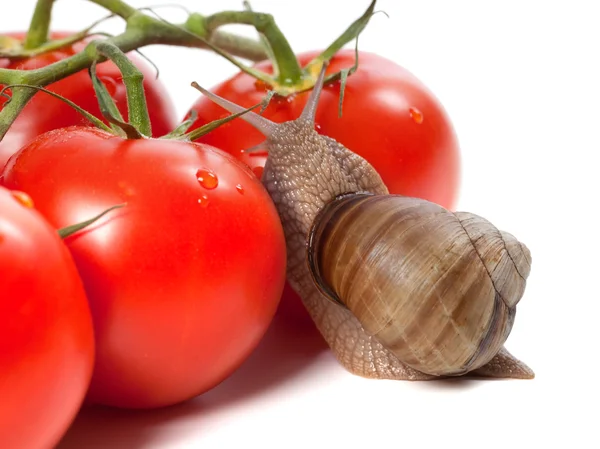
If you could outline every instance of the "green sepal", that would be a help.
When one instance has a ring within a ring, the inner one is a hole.
[[[9,103],[11,97],[7,95],[5,91],[8,89],[17,87],[34,89],[45,93],[64,102],[79,113],[92,124],[105,131],[112,132],[112,131],[105,123],[70,100],[54,92],[42,87],[25,84],[12,84],[3,87],[0,91],[0,96],[7,98]]]
[[[97,77],[96,70],[96,61],[94,61],[90,67],[89,72],[98,101],[100,110],[103,116],[110,124],[110,126],[114,132],[123,137],[131,139],[138,139],[143,138],[142,134],[132,125],[125,122],[113,99],[108,92],[103,82]]]
[[[174,129],[171,132],[159,138],[164,139],[174,139],[176,140],[181,138],[185,139],[185,135],[196,120],[198,116],[197,110],[191,109],[190,116]]]
[[[269,92],[265,98],[260,102],[240,112],[232,114],[219,120],[215,120],[180,137],[181,140],[186,140],[193,141],[221,126],[249,112],[258,107],[262,107],[261,112],[266,108],[274,93]],[[198,83],[192,82],[192,87],[199,88]]]
[[[365,28],[373,15],[376,2],[376,0],[373,0],[361,17],[360,17],[354,22],[328,47],[305,66],[304,70],[310,73],[314,72],[310,69],[316,65],[319,69],[324,61],[328,61],[346,44],[359,36]]]
[[[342,116],[343,103],[346,85],[348,77],[358,69],[359,63],[358,38],[357,36],[356,40],[355,51],[355,62],[353,66],[349,68],[343,69],[339,72],[340,82],[340,91],[338,109],[338,117],[341,118]],[[331,78],[335,78],[335,74],[334,76]]]
[[[125,206],[126,203],[122,204],[113,206],[94,217],[90,219],[80,223],[72,225],[62,228],[57,231],[60,237],[64,239],[83,229],[92,224],[105,215],[111,211]]]

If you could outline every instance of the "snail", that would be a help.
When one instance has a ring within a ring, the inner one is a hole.
[[[287,273],[289,284],[298,293],[320,332],[339,362],[351,373],[368,378],[408,380],[425,380],[469,374],[494,377],[533,378],[533,371],[507,351],[504,344],[513,326],[517,304],[523,295],[531,263],[530,251],[512,235],[498,230],[484,218],[465,212],[453,213],[427,200],[390,194],[375,169],[365,160],[333,139],[315,131],[314,117],[325,76],[325,63],[300,118],[277,124],[256,113],[250,112],[240,116],[264,134],[268,156],[261,179],[278,210],[286,238],[288,256]],[[210,92],[194,83],[195,87],[217,104],[234,114],[244,109]]]

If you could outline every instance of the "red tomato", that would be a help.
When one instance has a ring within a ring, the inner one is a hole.
[[[0,172],[10,156],[35,137],[47,131],[73,125],[90,125],[86,119],[65,103],[45,93],[40,92],[35,95],[20,114],[0,143]],[[175,121],[174,106],[164,86],[156,78],[155,72],[148,64],[135,54],[128,54],[128,56],[144,74],[144,84],[154,136],[161,136],[174,129]],[[102,118],[88,71],[84,70],[51,84],[47,88],[74,102],[84,109],[98,117]],[[70,47],[27,59],[10,61],[6,59],[0,59],[0,68],[29,70],[46,66],[64,59],[83,50],[86,45],[84,41]],[[119,70],[111,61],[97,65],[97,76],[103,81],[124,117],[127,117],[126,93]],[[6,35],[19,39],[23,39],[23,33],[10,33]],[[68,33],[53,33],[53,38],[65,37]],[[6,101],[4,98],[0,98],[0,109]]]
[[[370,162],[379,172],[391,193],[424,198],[451,209],[456,201],[459,184],[460,154],[454,130],[449,118],[440,103],[426,87],[408,71],[393,62],[371,53],[360,52],[358,70],[348,78],[344,98],[342,119],[338,117],[340,83],[326,86],[321,96],[316,117],[316,125],[319,132],[335,139]],[[240,152],[259,143],[265,138],[241,119],[237,119],[201,137],[198,141],[216,146],[234,155],[252,167],[263,166],[267,157]],[[242,106],[248,107],[259,102],[266,94],[268,88],[250,76],[242,73],[237,75],[214,88],[213,92]],[[274,99],[262,115],[276,122],[292,120],[299,116],[311,92],[304,92],[291,97]],[[193,128],[229,114],[203,95],[192,107],[199,114]],[[354,65],[354,50],[340,50],[331,61],[328,74]],[[305,64],[316,56],[317,51],[299,55],[300,64]],[[256,67],[268,73],[272,70],[270,62],[261,62]]]
[[[65,240],[73,255],[86,289],[93,314],[97,343],[97,359],[89,396],[90,402],[129,408],[146,408],[164,406],[186,400],[210,389],[231,374],[254,349],[270,324],[280,299],[285,277],[285,240],[277,212],[267,192],[251,171],[228,154],[206,145],[158,139],[125,140],[93,128],[73,127],[49,132],[41,136],[10,159],[0,180],[9,187],[27,191],[50,222],[58,227],[84,220],[116,204],[127,203],[125,207],[112,211],[97,223]]]
[[[319,132],[335,139],[370,162],[380,174],[391,193],[423,198],[452,210],[457,199],[459,185],[460,157],[459,147],[452,124],[441,104],[427,87],[408,71],[391,61],[372,53],[360,52],[358,70],[348,78],[345,90],[342,118],[338,118],[340,83],[326,85],[321,96],[316,116],[316,127]],[[261,134],[241,119],[237,119],[199,138],[200,142],[216,146],[232,154],[260,173],[267,157],[263,154],[243,153],[242,150],[255,146],[265,139]],[[241,73],[211,89],[215,93],[246,108],[257,103],[266,95],[268,87],[248,75]],[[296,119],[300,114],[311,92],[306,92],[285,98],[274,98],[262,115],[276,122],[281,122]],[[192,107],[199,114],[192,129],[229,114],[202,95]],[[355,57],[354,50],[341,50],[332,59],[326,72],[334,73],[354,65]],[[308,316],[292,288],[287,288],[281,306],[292,316],[295,310],[307,322]],[[314,58],[319,52],[308,52],[297,56],[303,66]],[[273,71],[269,61],[258,63],[257,68],[267,72]]]
[[[0,437],[0,448],[52,448],[63,435],[81,406],[91,379],[94,359],[94,340],[91,316],[83,286],[72,258],[57,233],[38,212],[28,207],[27,198],[0,187]]]

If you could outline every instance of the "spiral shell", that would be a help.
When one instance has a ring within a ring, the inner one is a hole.
[[[452,213],[438,205],[424,200],[393,195],[351,194],[339,197],[324,207],[315,221],[310,235],[308,258],[314,281],[328,297],[346,306],[358,319],[366,330],[405,364],[424,373],[435,375],[459,375],[483,366],[499,352],[511,331],[516,311],[516,305],[522,296],[530,269],[531,257],[528,249],[511,235],[500,231],[485,219],[471,213]]]

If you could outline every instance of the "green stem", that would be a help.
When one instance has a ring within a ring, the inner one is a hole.
[[[362,16],[355,20],[335,41],[320,54],[308,63],[304,69],[308,72],[315,72],[319,71],[322,64],[332,58],[345,44],[358,37],[367,25],[374,12],[376,0],[372,0],[369,6]]]
[[[263,13],[258,13],[251,11],[224,11],[205,17],[205,25],[209,36],[220,26],[231,24],[245,24],[254,26],[259,33],[261,33],[268,42],[274,58],[273,63],[275,67],[276,81],[282,85],[295,85],[299,83],[303,76],[303,72],[293,51],[289,43],[277,25],[272,15]]]
[[[220,31],[213,33],[210,40],[215,46],[231,54],[248,60],[254,62],[262,61],[268,58],[265,48],[259,42],[229,33]]]
[[[23,81],[24,77],[27,72],[26,71],[9,69],[0,68],[0,85],[5,85],[21,83]]]
[[[94,3],[121,17],[126,20],[130,17],[138,12],[137,9],[130,6],[124,2],[120,0],[88,0],[89,2]]]
[[[264,48],[258,41],[217,31],[210,33],[204,26],[194,27],[193,21],[180,25],[153,18],[119,0],[88,0],[127,20],[127,27],[124,33],[104,41],[113,44],[125,53],[147,45],[158,44],[200,48],[215,50],[253,61],[264,60],[267,56]],[[77,54],[47,66],[27,71],[0,69],[0,85],[21,84],[43,87],[90,67],[99,58],[95,48]],[[47,38],[53,0],[38,0],[28,37],[28,46],[33,47],[43,45]],[[2,139],[18,115],[35,93],[34,89],[14,88],[11,101],[0,108],[0,141]],[[139,125],[145,123],[145,118],[138,107],[134,105],[131,119]],[[139,89],[129,87],[128,95],[139,99]],[[139,84],[139,80],[128,84]],[[102,57],[98,63],[106,58]],[[89,46],[97,44],[93,42]]]
[[[51,14],[54,0],[38,0],[34,12],[24,44],[24,48],[28,50],[36,48],[46,42],[48,38],[51,18]]]
[[[273,81],[271,77],[260,71],[246,65],[237,60],[234,56],[214,45],[209,38],[200,37],[200,34],[206,34],[207,30],[205,24],[205,17],[199,14],[191,14],[186,23],[184,31],[189,34],[188,29],[197,28],[198,32],[190,35],[194,38],[204,43],[209,48],[219,55],[230,62],[242,71],[259,80],[262,80],[264,83],[269,84]]]
[[[126,91],[128,110],[128,122],[136,128],[141,133],[146,136],[151,136],[151,123],[149,118],[144,89],[143,82],[144,77],[142,73],[127,57],[117,46],[109,42],[103,41],[96,43],[96,49],[98,53],[109,59],[118,67],[121,72]]]
[[[275,57],[272,51],[270,44],[263,34],[257,32],[259,39],[264,47],[270,61],[274,61]],[[244,9],[247,11],[253,12],[252,6],[248,0],[244,0],[243,3]],[[273,67],[274,69],[273,73],[275,77],[279,74],[275,71],[276,67]]]
[[[155,19],[140,12],[136,12],[127,19],[128,26],[125,32],[105,41],[113,44],[119,48],[125,53],[147,45],[156,44],[172,45],[201,48],[209,48],[205,41],[197,37],[183,25],[175,25]],[[96,51],[84,51],[72,56],[47,66],[35,70],[23,71],[0,69],[0,84],[26,84],[44,87],[51,83],[90,67],[96,55]],[[32,89],[22,90],[15,92],[13,100],[0,111],[0,141],[28,101],[35,93]],[[231,40],[232,52],[241,57],[246,57],[251,60],[265,59],[264,48],[261,56],[259,49],[260,45],[257,41],[237,37],[235,41]],[[113,7],[121,3],[108,0],[97,0]],[[212,40],[218,45],[223,35],[215,33]],[[128,13],[123,9],[115,8],[112,12]],[[206,39],[208,34],[203,30],[204,35],[199,36]]]

